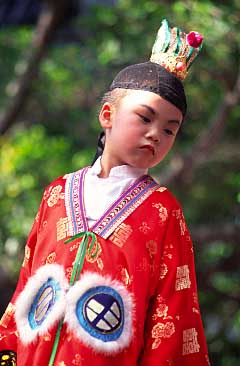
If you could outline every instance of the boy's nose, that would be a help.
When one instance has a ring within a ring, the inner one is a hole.
[[[156,143],[160,141],[160,133],[158,129],[157,128],[153,128],[149,130],[147,136],[149,138]]]

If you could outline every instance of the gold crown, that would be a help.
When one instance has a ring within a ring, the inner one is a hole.
[[[188,70],[191,65],[195,59],[198,55],[202,47],[203,36],[197,32],[193,31],[187,34],[182,31],[176,27],[170,28],[166,19],[164,19],[161,24],[161,26],[158,31],[156,39],[152,49],[152,54],[150,60],[151,62],[156,63],[162,66],[181,80],[184,80],[187,75]]]

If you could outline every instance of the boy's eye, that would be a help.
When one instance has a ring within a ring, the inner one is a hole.
[[[164,129],[164,132],[168,135],[175,135],[175,134],[172,130],[168,129]]]
[[[145,116],[140,114],[138,114],[141,119],[145,122],[147,123],[151,122],[151,120]]]

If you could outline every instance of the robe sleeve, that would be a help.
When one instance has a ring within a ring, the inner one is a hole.
[[[29,235],[25,248],[25,254],[24,258],[20,272],[17,285],[14,293],[7,308],[0,321],[0,364],[7,365],[16,365],[16,361],[18,338],[18,333],[16,328],[15,317],[15,302],[19,294],[23,289],[30,275],[31,271],[31,266],[35,247],[37,239],[38,230],[39,224],[39,216],[40,208],[36,217]]]
[[[202,323],[198,301],[196,280],[193,248],[188,229],[185,222],[180,205],[169,212],[163,243],[158,244],[162,247],[160,268],[156,271],[158,277],[155,292],[151,300],[147,314],[145,329],[145,347],[138,366],[208,366],[209,364],[207,348]]]

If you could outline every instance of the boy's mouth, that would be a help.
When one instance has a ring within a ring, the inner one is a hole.
[[[155,150],[153,146],[151,145],[145,145],[141,147],[141,149],[145,149],[151,152],[153,156],[155,154]]]

